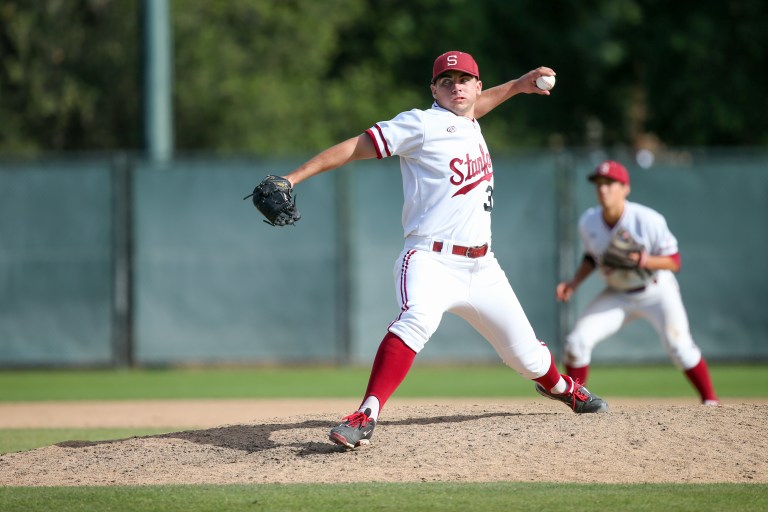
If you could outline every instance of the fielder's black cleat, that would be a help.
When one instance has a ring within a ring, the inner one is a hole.
[[[563,378],[568,386],[566,392],[559,394],[552,393],[539,384],[536,384],[536,391],[543,396],[551,399],[560,401],[566,404],[576,413],[600,413],[608,411],[608,404],[602,399],[590,393],[578,380],[574,380],[570,377],[563,375]]]
[[[376,424],[376,421],[369,417],[371,410],[366,408],[365,412],[358,411],[344,418],[341,424],[335,427],[330,431],[329,438],[332,442],[347,448],[353,448],[369,444]]]

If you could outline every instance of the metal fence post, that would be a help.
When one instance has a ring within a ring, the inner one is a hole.
[[[150,159],[156,162],[162,162],[172,159],[174,146],[173,107],[172,99],[173,69],[171,15],[168,0],[143,0],[142,5],[143,34],[144,110],[144,138],[145,148]]]
[[[348,169],[336,170],[334,174],[337,201],[336,205],[337,227],[337,301],[336,321],[337,329],[337,363],[341,365],[348,365],[352,358],[352,317],[351,310],[353,303],[351,295],[353,291],[353,269],[352,216],[351,211],[355,205],[351,204],[353,195],[350,190],[352,178]]]
[[[569,151],[562,151],[556,158],[556,191],[557,219],[556,234],[558,243],[557,268],[558,282],[571,278],[575,271],[575,264],[577,259],[578,243],[576,235],[576,224],[577,220],[574,159]],[[557,338],[553,344],[553,354],[561,355],[565,337],[571,328],[575,316],[574,307],[571,302],[560,302],[557,309]]]
[[[114,158],[112,166],[113,242],[113,252],[112,256],[113,268],[113,319],[112,324],[113,364],[117,367],[132,367],[134,363],[133,328],[133,200],[132,165],[127,155],[122,153]]]

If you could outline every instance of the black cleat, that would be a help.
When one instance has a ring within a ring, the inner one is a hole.
[[[559,394],[552,393],[539,384],[536,384],[536,391],[543,396],[551,399],[560,401],[566,404],[576,413],[600,413],[608,411],[608,404],[602,399],[590,393],[578,380],[574,380],[570,377],[563,375],[568,387],[565,393]]]
[[[371,410],[366,408],[365,412],[358,411],[344,418],[341,424],[335,427],[330,431],[329,438],[332,442],[347,448],[353,448],[369,444],[376,424],[376,421],[369,417]]]

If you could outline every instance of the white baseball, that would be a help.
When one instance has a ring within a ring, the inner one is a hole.
[[[536,83],[537,87],[543,90],[550,90],[554,87],[556,80],[554,76],[541,76],[536,79]]]

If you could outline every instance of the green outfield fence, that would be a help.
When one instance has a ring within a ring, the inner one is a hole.
[[[305,158],[274,160],[251,157],[181,156],[160,165],[125,152],[119,154],[0,159],[0,367],[116,367],[202,364],[368,363],[397,310],[391,273],[402,243],[400,220],[402,188],[396,159],[360,162],[302,183],[295,192],[303,218],[294,229],[269,227],[245,197],[266,173],[286,173]],[[763,261],[768,250],[768,150],[675,149],[654,155],[652,165],[630,153],[580,150],[495,154],[494,249],[539,336],[558,353],[564,333],[599,285],[593,276],[568,306],[554,301],[554,288],[560,277],[571,275],[581,255],[575,228],[579,213],[596,201],[585,178],[597,162],[608,157],[626,162],[632,174],[632,199],[663,212],[680,243],[683,265],[679,277],[694,336],[710,361],[768,361],[768,316],[764,312],[768,275]],[[496,360],[490,346],[460,320],[449,314],[419,359],[444,362]],[[638,322],[598,347],[594,362],[642,363],[668,360],[649,325]]]

